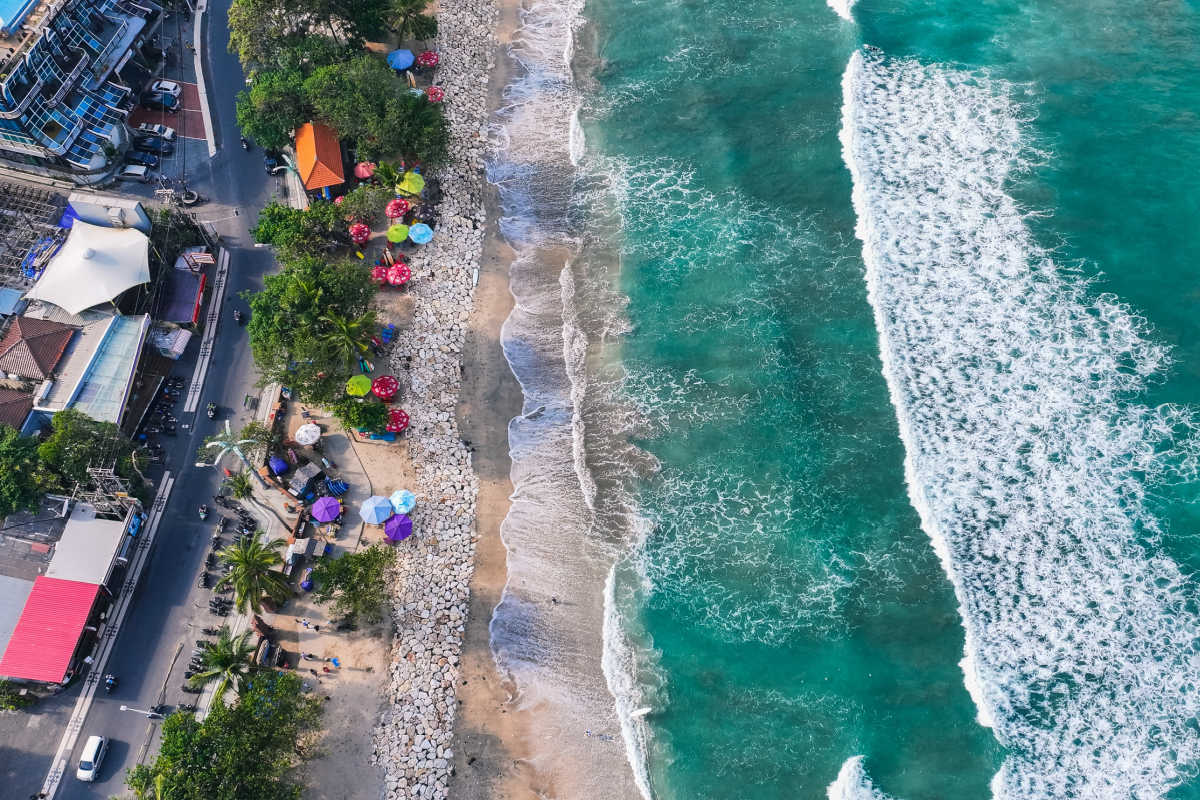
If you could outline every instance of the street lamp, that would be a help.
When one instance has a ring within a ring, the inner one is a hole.
[[[163,716],[151,710],[137,709],[124,705],[119,706],[121,712],[125,712],[129,711],[142,714],[148,718],[160,718]]]

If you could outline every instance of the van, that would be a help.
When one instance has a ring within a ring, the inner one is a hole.
[[[107,750],[108,742],[105,737],[94,735],[88,738],[81,753],[79,765],[77,771],[77,778],[82,781],[89,782],[95,781],[99,773],[100,767]]]
[[[144,182],[149,182],[151,178],[151,173],[147,166],[133,164],[129,164],[122,167],[115,176],[118,180]]]

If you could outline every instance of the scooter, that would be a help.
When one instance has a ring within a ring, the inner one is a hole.
[[[200,574],[197,585],[200,588],[209,588],[210,584],[209,574],[206,572]]]
[[[198,511],[199,517],[202,521],[208,518],[209,511],[207,505],[200,505]]]
[[[118,683],[118,680],[114,674],[106,674],[104,678],[104,684],[106,692],[110,694],[116,687]]]
[[[210,420],[215,419],[217,408],[216,404],[212,402],[207,404],[206,410],[207,416]]]
[[[207,627],[202,629],[202,633],[206,635],[212,636],[216,636],[220,634],[220,629],[212,627]]]
[[[188,684],[184,684],[181,688],[182,691],[189,694],[200,694],[203,692],[203,688],[199,687],[193,687]]]
[[[242,147],[244,151],[249,151],[250,147],[250,142],[245,138],[247,137],[241,136],[240,141]]]
[[[196,704],[189,704],[181,703],[176,705],[177,711],[190,713],[194,713],[197,709]]]
[[[244,316],[240,310],[236,309],[233,312],[233,316],[235,321],[239,326],[243,324]]]

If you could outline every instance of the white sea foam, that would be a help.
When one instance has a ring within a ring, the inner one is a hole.
[[[846,760],[840,770],[836,779],[827,789],[827,800],[891,800],[888,796],[874,787],[863,766],[863,756],[856,756]]]
[[[829,7],[843,19],[853,22],[853,17],[852,10],[857,0],[826,0]]]
[[[1138,405],[1134,399],[1167,364],[1166,350],[1148,338],[1145,323],[1112,296],[1090,296],[1087,285],[1038,246],[1007,187],[1043,156],[1030,152],[1017,88],[980,72],[887,57],[870,48],[854,55],[845,73],[842,142],[853,189],[870,303],[875,313],[884,371],[904,443],[910,497],[955,588],[966,635],[964,669],[982,720],[1009,752],[991,788],[1003,800],[1159,798],[1194,771],[1200,756],[1196,591],[1174,562],[1152,548],[1160,526],[1144,505],[1148,488],[1161,480],[1194,480],[1196,469],[1195,421],[1185,409]],[[836,785],[862,786],[861,764],[848,762]]]

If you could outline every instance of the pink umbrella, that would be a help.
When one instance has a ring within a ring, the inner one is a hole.
[[[344,196],[339,196],[333,201],[337,205],[341,205],[344,201]]]
[[[372,162],[364,162],[366,161],[357,163],[354,169],[354,173],[357,178],[364,180],[371,178],[375,171],[377,165]]]
[[[410,418],[406,411],[399,409],[391,409],[389,413],[389,421],[386,426],[386,431],[390,432],[399,433],[403,431],[409,426]]]
[[[411,205],[408,200],[401,198],[396,198],[388,202],[385,211],[386,217],[390,219],[400,219],[411,209]]]
[[[373,281],[381,285],[387,282],[388,268],[381,265],[377,265],[372,268],[371,277]]]
[[[399,388],[399,382],[394,376],[388,375],[383,375],[375,379],[372,384],[372,391],[381,401],[387,401],[394,398]]]
[[[365,244],[370,239],[370,229],[368,225],[360,222],[350,226],[349,230],[349,234],[353,242],[359,245]]]
[[[416,58],[416,63],[422,67],[433,67],[438,65],[440,59],[438,53],[430,50],[427,50],[420,53]]]
[[[426,95],[429,101],[435,103],[444,101],[445,94],[443,90],[436,86],[431,86],[426,91]]]
[[[411,271],[408,266],[402,263],[397,263],[388,269],[387,274],[387,282],[393,286],[400,286],[407,282],[411,277]]]

